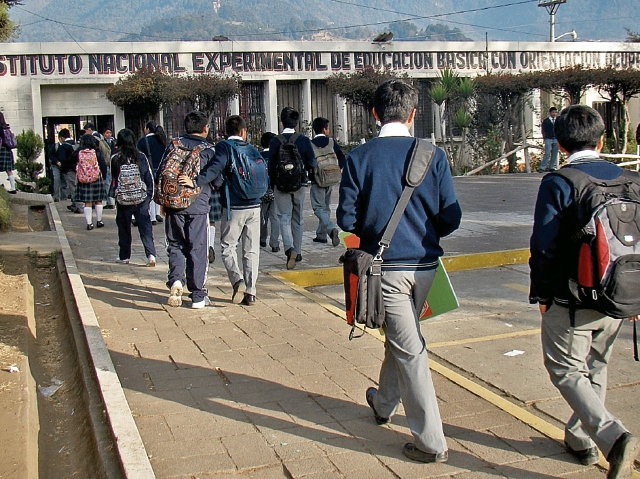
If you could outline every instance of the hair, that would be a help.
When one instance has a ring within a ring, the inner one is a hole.
[[[556,107],[552,107],[550,108],[549,109],[549,113],[550,113],[554,111],[558,112],[557,111],[557,108]]]
[[[91,129],[93,131],[97,130],[96,129],[94,124],[90,122],[86,122],[83,128],[83,130]]]
[[[315,134],[320,134],[322,133],[324,129],[328,129],[329,125],[329,120],[325,118],[321,117],[318,117],[313,120],[312,124],[312,128]]]
[[[272,139],[277,135],[272,132],[266,132],[261,136],[260,143],[263,148],[268,148]]]
[[[413,86],[399,79],[390,79],[379,85],[375,92],[373,106],[379,119],[382,124],[393,122],[405,122],[408,118],[412,110],[417,107],[418,99],[418,92]]]
[[[284,128],[294,128],[297,126],[299,119],[299,112],[294,109],[290,107],[286,107],[281,111],[280,118]]]
[[[116,144],[118,148],[119,158],[120,156],[120,162],[125,158],[137,162],[139,156],[139,152],[136,146],[136,139],[135,135],[132,130],[126,128],[120,130],[117,135]]]
[[[184,129],[187,134],[198,134],[203,133],[204,129],[208,124],[208,118],[206,114],[200,111],[195,110],[190,112],[185,116],[184,121]]]
[[[67,139],[71,137],[69,129],[65,128],[62,128],[58,133],[58,137],[60,138]]]
[[[567,152],[572,153],[584,150],[595,149],[605,130],[605,126],[601,116],[597,111],[584,105],[571,105],[561,111],[554,123],[554,129],[557,141]]]
[[[6,123],[5,118],[3,112],[0,111],[0,127],[7,127],[10,126]]]
[[[236,136],[240,134],[241,130],[246,129],[246,122],[241,116],[237,115],[231,115],[225,122],[225,131],[227,136]]]
[[[97,149],[99,146],[98,140],[92,135],[90,134],[85,134],[80,138],[79,145],[79,150],[88,149]]]

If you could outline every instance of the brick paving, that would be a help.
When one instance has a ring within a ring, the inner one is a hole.
[[[219,258],[209,272],[208,286],[212,307],[191,311],[188,299],[181,308],[166,307],[166,256],[159,247],[158,267],[146,269],[140,241],[135,239],[131,265],[115,264],[117,237],[113,211],[105,211],[106,229],[87,232],[81,216],[58,209],[86,288],[155,473],[160,478],[248,477],[263,478],[406,478],[455,477],[460,479],[504,477],[541,479],[555,477],[604,478],[603,470],[581,466],[564,452],[560,444],[434,372],[434,379],[450,452],[448,463],[427,465],[413,462],[402,456],[402,445],[412,439],[401,407],[388,426],[377,426],[364,399],[365,388],[376,383],[384,346],[370,335],[348,342],[345,322],[266,273],[284,268],[283,255],[263,251],[256,306],[246,307],[231,304],[231,289]],[[312,244],[311,220],[304,240],[302,269],[312,263],[334,266],[339,252],[329,246]],[[160,247],[164,234],[161,225],[155,227],[156,243]]]

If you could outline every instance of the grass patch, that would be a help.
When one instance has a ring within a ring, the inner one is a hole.
[[[9,229],[10,225],[11,217],[11,212],[9,206],[9,195],[5,188],[0,188],[0,229],[5,230]]]

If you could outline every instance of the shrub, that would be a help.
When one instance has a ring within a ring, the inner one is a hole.
[[[42,152],[44,145],[41,137],[30,129],[16,136],[17,148],[17,153],[18,159],[15,165],[19,178],[24,182],[28,182],[37,183],[39,174],[43,172],[44,165],[36,160]],[[23,191],[33,191],[31,187],[19,184],[18,188]]]

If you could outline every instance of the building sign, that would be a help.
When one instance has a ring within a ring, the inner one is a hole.
[[[66,54],[0,55],[0,76],[23,76],[54,75],[58,76],[91,75],[123,75],[148,66],[169,73],[218,73],[233,72],[237,73],[276,72],[353,72],[367,67],[386,68],[402,71],[435,71],[447,68],[460,71],[489,70],[496,72],[517,72],[521,71],[558,69],[580,65],[586,68],[595,68],[640,69],[640,52],[544,51],[466,51],[426,52],[414,51],[314,52],[301,51],[287,52],[208,52],[186,53]]]

